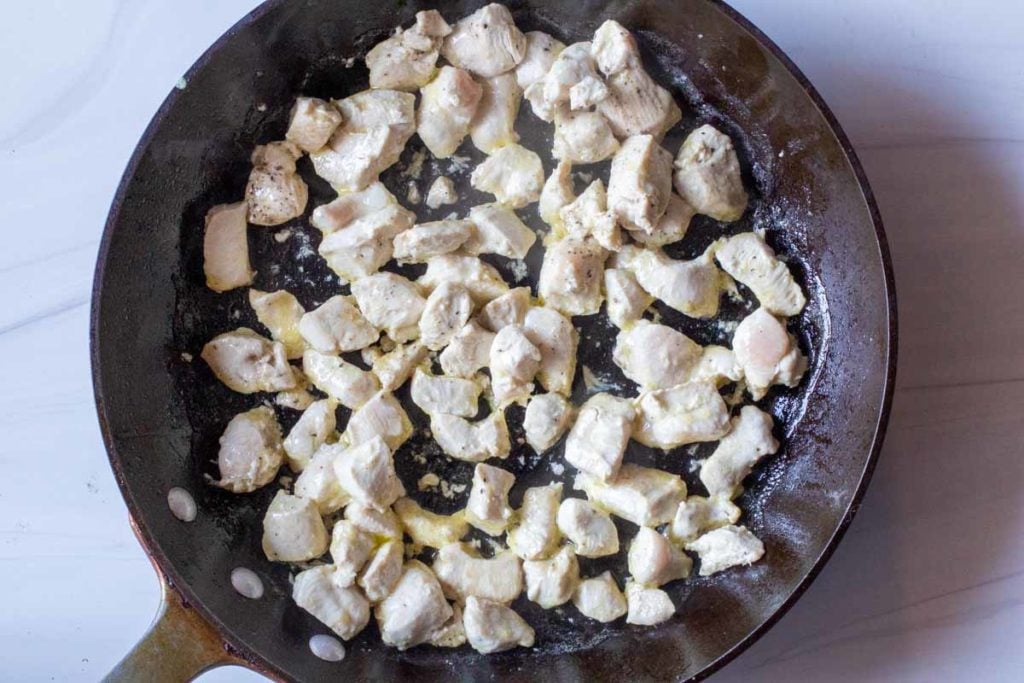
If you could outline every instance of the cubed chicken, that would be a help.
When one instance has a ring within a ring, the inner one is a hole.
[[[571,110],[581,110],[590,108],[608,96],[608,91],[591,55],[591,44],[586,41],[572,44],[560,51],[543,78],[530,85],[524,92],[535,114],[544,121],[550,122],[555,120],[559,114]]]
[[[721,441],[713,453],[704,462],[700,471],[700,479],[710,495],[730,499],[736,497],[742,490],[742,482],[759,460],[766,455],[773,454],[778,450],[779,444],[772,434],[773,423],[772,416],[753,406],[744,406],[737,417],[732,419],[730,431]]]
[[[494,299],[482,308],[478,316],[479,323],[489,330],[496,332],[509,325],[522,325],[531,304],[531,293],[529,287],[517,287]]]
[[[508,547],[523,560],[539,560],[550,556],[556,549],[562,537],[557,524],[557,516],[561,499],[562,483],[553,483],[546,486],[528,488],[524,493],[521,507],[518,512],[517,520],[514,526],[508,530],[507,537]]]
[[[572,202],[560,210],[562,230],[574,239],[581,239],[590,236],[607,251],[619,251],[623,245],[622,234],[615,217],[607,208],[607,196],[603,182],[599,179],[592,182],[584,192]]]
[[[619,148],[619,143],[613,134],[607,122],[600,113],[586,111],[556,112],[554,137],[552,154],[554,158],[576,164],[588,164],[600,162],[614,155]]]
[[[303,356],[303,372],[316,387],[345,407],[352,409],[358,408],[371,398],[381,388],[373,372],[365,371],[337,356],[328,355],[312,350],[307,350]]]
[[[442,55],[452,64],[486,78],[490,78],[514,69],[525,57],[527,46],[527,39],[517,27],[509,10],[503,5],[493,3],[483,7],[457,22],[451,34],[445,38],[442,48]]]
[[[473,144],[481,151],[490,155],[502,146],[518,142],[519,137],[514,128],[521,101],[522,91],[517,83],[515,74],[511,72],[481,80],[483,91],[478,107],[470,128],[470,134]]]
[[[681,545],[691,542],[708,531],[737,522],[741,515],[741,510],[732,502],[724,498],[716,497],[708,498],[697,496],[689,496],[679,504],[674,517],[667,531],[669,538],[676,543]]]
[[[251,157],[253,167],[249,177],[245,192],[248,209],[248,221],[256,225],[267,226],[279,225],[304,213],[308,197],[307,185],[297,173],[295,162],[302,151],[292,142],[273,142],[266,145],[257,146]]]
[[[599,393],[590,397],[581,407],[577,418],[567,438],[565,446],[565,460],[581,471],[603,480],[613,479],[619,470],[628,440],[632,432],[635,414],[631,401],[605,393]]]
[[[248,328],[240,327],[233,331],[218,335],[203,347],[201,356],[219,380],[234,391],[245,394],[268,391],[280,391],[294,388],[297,382],[291,366],[288,362],[284,345],[279,342],[272,342]]]
[[[436,647],[456,648],[466,644],[467,638],[463,620],[463,612],[461,607],[456,602],[451,605],[453,612],[452,616],[436,631],[432,634],[429,643]]]
[[[482,305],[508,291],[508,287],[501,275],[493,266],[482,261],[477,257],[458,254],[448,254],[432,258],[428,261],[426,273],[417,282],[429,292],[446,280],[462,284],[467,287],[478,304]]]
[[[338,582],[336,569],[330,565],[323,565],[302,571],[295,576],[292,592],[293,599],[298,606],[311,614],[344,640],[348,640],[354,637],[365,627],[369,619],[369,604],[359,588]]]
[[[497,552],[490,560],[479,557],[467,544],[453,543],[440,548],[433,564],[433,569],[447,597],[465,604],[468,597],[473,596],[508,604],[522,593],[523,579],[520,559],[510,551]]]
[[[525,34],[527,42],[525,56],[515,69],[515,77],[520,88],[524,90],[545,77],[558,55],[565,49],[565,45],[548,34],[540,31],[533,31]]]
[[[291,429],[283,443],[289,467],[295,472],[301,472],[308,464],[315,452],[335,434],[337,401],[327,398],[313,403],[303,413]]]
[[[743,378],[743,370],[739,365],[733,350],[717,345],[710,345],[703,348],[702,354],[699,363],[691,370],[690,381],[710,381],[720,387],[731,382],[736,382]]]
[[[219,205],[209,210],[205,218],[204,247],[204,271],[207,287],[218,292],[228,291],[235,288],[249,285],[253,282],[254,274],[249,261],[247,234],[247,216],[248,206],[244,201],[233,204]]]
[[[219,441],[218,464],[221,479],[216,484],[234,493],[246,493],[251,492],[271,482],[277,474],[283,460],[283,451],[280,427],[272,408],[260,406],[235,416],[228,424]]]
[[[478,653],[487,654],[508,650],[518,646],[530,647],[534,644],[535,634],[533,628],[511,608],[498,602],[472,597],[467,599],[463,620],[468,642]]]
[[[610,76],[627,69],[634,68],[641,64],[638,47],[634,36],[618,22],[614,20],[605,20],[594,34],[591,48],[593,57],[597,66],[604,75]]]
[[[308,380],[299,368],[293,366],[292,370],[296,380],[296,386],[290,389],[277,392],[274,398],[274,403],[279,406],[292,410],[301,411],[309,407],[316,399],[314,395],[310,393]]]
[[[376,342],[379,336],[378,330],[366,320],[350,296],[337,295],[332,297],[317,308],[303,315],[299,322],[298,329],[306,343],[312,348],[323,353],[334,354],[355,351],[366,347]]]
[[[578,333],[569,320],[559,312],[551,308],[539,306],[530,308],[525,317],[523,325],[527,337],[541,353],[541,363],[536,377],[545,390],[568,396],[571,390],[576,367],[576,352],[578,345]]]
[[[441,366],[445,374],[457,377],[468,378],[474,377],[479,370],[488,364],[490,356],[490,349],[495,335],[475,321],[471,321],[460,330],[452,339],[449,344],[439,356]]]
[[[632,436],[637,441],[649,447],[669,450],[685,444],[718,440],[728,432],[730,427],[728,407],[713,383],[704,381],[681,384],[667,389],[660,389],[642,393],[635,404],[637,414]]]
[[[377,436],[359,445],[350,447],[344,456],[335,461],[335,471],[340,484],[353,500],[357,500],[368,506],[383,510],[387,508],[399,498],[405,495],[405,490],[395,471],[393,456],[391,451],[383,439]]]
[[[443,349],[468,321],[473,311],[473,300],[468,289],[461,284],[445,282],[433,290],[427,298],[419,323],[419,340],[426,348],[436,351]]]
[[[709,318],[718,314],[721,294],[730,284],[729,278],[716,268],[711,254],[713,247],[697,258],[686,261],[673,259],[657,249],[642,249],[627,244],[616,256],[615,265],[632,271],[638,282],[647,292],[670,307],[688,316],[696,318]]]
[[[376,393],[360,407],[354,411],[350,417],[343,436],[350,446],[360,445],[379,436],[392,451],[396,451],[413,433],[412,424],[401,404],[390,392],[383,390]]]
[[[286,354],[289,359],[299,359],[307,346],[299,330],[299,322],[305,313],[304,309],[294,296],[285,290],[265,292],[250,288],[248,295],[249,302],[260,323],[269,330],[273,339],[282,343],[285,347]]]
[[[690,223],[695,213],[694,209],[684,200],[675,193],[671,193],[665,212],[655,225],[654,230],[650,233],[635,231],[630,234],[634,240],[648,247],[660,247],[680,241],[686,235]]]
[[[474,169],[470,179],[472,187],[482,192],[493,194],[498,202],[509,206],[514,209],[522,208],[538,200],[545,180],[541,159],[536,153],[516,143],[512,143],[498,149]]]
[[[694,131],[685,139],[674,162],[675,169],[674,182],[677,191],[696,212],[724,222],[737,221],[746,210],[748,198],[743,186],[740,167],[731,139],[709,124],[705,124]]]
[[[404,342],[414,338],[419,334],[418,324],[426,302],[415,284],[402,276],[392,273],[378,273],[364,278],[352,284],[351,290],[365,318],[372,324],[387,334],[389,338],[397,342]]]
[[[604,281],[607,304],[607,314],[612,323],[622,330],[641,320],[644,312],[650,307],[654,299],[639,284],[631,271],[624,269],[611,268],[604,271]]]
[[[289,125],[285,136],[287,140],[295,144],[304,152],[311,153],[316,151],[323,147],[343,120],[340,112],[334,105],[319,98],[299,96],[296,100],[290,114]]]
[[[414,369],[426,359],[428,353],[426,348],[419,342],[411,342],[409,343],[396,345],[394,349],[378,356],[371,361],[372,370],[379,380],[384,391],[394,391],[401,387],[409,378],[412,374]]]
[[[625,139],[613,159],[608,180],[608,207],[625,228],[635,231],[653,233],[667,208],[671,194],[672,184],[672,156],[650,135],[635,135]]]
[[[496,409],[486,417],[476,422],[472,422],[456,415],[437,413],[431,415],[430,428],[432,436],[445,454],[452,458],[468,462],[480,462],[493,458],[506,459],[511,449],[511,444],[504,412]]]
[[[432,375],[421,368],[416,368],[411,383],[411,399],[421,410],[429,415],[440,414],[454,415],[469,418],[474,417],[478,411],[479,397],[482,387],[477,381],[454,377]]]
[[[686,483],[677,475],[667,472],[626,462],[620,469],[617,477],[611,482],[603,482],[586,474],[577,475],[574,487],[585,492],[590,501],[617,516],[639,526],[655,527],[671,521],[679,504],[686,496]]]
[[[444,205],[448,205],[455,204],[458,200],[458,195],[453,181],[449,178],[445,176],[439,176],[432,183],[428,191],[425,204],[432,209],[437,209]]]
[[[806,303],[806,298],[800,287],[795,281],[787,265],[776,257],[775,253],[758,233],[746,232],[720,241],[714,249],[715,257],[726,272],[753,292],[763,308],[772,314],[785,317],[800,314]]]
[[[559,531],[572,543],[576,554],[582,557],[600,557],[616,554],[619,550],[618,532],[610,516],[587,501],[579,498],[567,498],[560,504],[556,518]]]
[[[375,46],[367,53],[366,58],[371,88],[413,91],[429,82],[434,74],[440,47],[444,37],[451,33],[451,28],[436,10],[418,12],[415,26],[398,32]]]
[[[617,619],[627,613],[627,606],[626,599],[616,583],[610,571],[605,571],[601,575],[581,581],[578,585],[572,598],[574,604],[580,613],[589,618],[604,623],[608,623]]]
[[[568,316],[596,314],[599,310],[603,299],[601,288],[604,265],[608,253],[601,245],[591,238],[582,239],[566,238],[553,243],[545,252],[538,285],[539,296],[545,304]]]
[[[532,396],[527,405],[523,422],[526,441],[539,455],[554,446],[568,428],[574,417],[574,409],[563,395],[556,393],[548,393]]]
[[[277,492],[266,511],[263,523],[262,547],[267,558],[272,561],[287,562],[302,562],[314,559],[324,554],[328,547],[328,535],[316,505],[313,501],[289,494],[282,490]]]
[[[491,386],[495,401],[499,407],[512,402],[526,401],[533,391],[533,379],[540,367],[542,358],[540,350],[530,342],[523,327],[519,325],[509,325],[502,328],[496,335],[491,346],[489,363],[491,375]]]
[[[507,527],[513,511],[508,503],[508,495],[515,481],[515,476],[503,469],[478,462],[474,470],[474,475],[466,508],[466,519],[472,525],[490,535],[495,536],[501,535]]]
[[[404,559],[404,547],[402,541],[390,541],[381,545],[373,552],[358,578],[357,583],[364,592],[371,604],[379,603],[387,597],[394,589],[401,577]]]
[[[439,549],[449,544],[459,542],[469,531],[469,526],[462,511],[449,515],[438,514],[424,509],[412,498],[400,498],[393,506],[406,534],[418,545]]]
[[[442,220],[419,224],[396,235],[393,241],[393,257],[401,263],[424,263],[432,257],[457,251],[473,234],[473,224],[465,220]]]
[[[778,384],[793,387],[798,384],[807,368],[807,359],[801,352],[794,336],[788,333],[784,324],[763,308],[759,308],[739,323],[734,334],[733,345],[735,360],[741,369],[749,392],[754,400],[760,400],[772,385]]]
[[[475,82],[468,71],[450,66],[444,66],[433,80],[422,88],[420,105],[417,115],[417,132],[426,146],[436,158],[446,158],[452,156],[467,134],[483,93],[481,86]]]
[[[389,509],[381,510],[358,501],[352,501],[344,507],[344,518],[354,524],[363,531],[374,537],[376,543],[402,539],[403,530],[399,520],[393,511]]]
[[[579,580],[579,565],[574,552],[570,546],[564,546],[549,559],[523,561],[523,568],[527,597],[545,609],[551,609],[566,603],[571,599]]]
[[[427,642],[431,637],[452,615],[452,609],[445,599],[441,586],[431,570],[420,562],[414,560],[406,563],[401,576],[391,593],[377,605],[374,612],[383,642],[402,650]]]
[[[349,586],[354,583],[358,574],[368,560],[374,548],[374,538],[346,520],[340,520],[335,523],[331,532],[331,539],[329,549],[335,569],[334,580],[342,586]]]
[[[315,453],[295,481],[294,490],[295,495],[314,501],[321,515],[329,515],[339,510],[348,504],[351,499],[349,495],[340,485],[337,479],[334,462],[347,451],[347,445],[339,443],[323,444]]]
[[[698,554],[701,563],[699,575],[708,576],[732,567],[741,565],[748,566],[759,560],[764,554],[764,544],[744,526],[728,525],[708,532],[686,545],[686,549]]]
[[[649,588],[635,582],[631,582],[627,584],[625,592],[628,610],[625,623],[634,625],[651,626],[659,624],[671,618],[675,612],[675,607],[667,593],[659,588]]]
[[[561,217],[561,209],[574,201],[575,197],[571,173],[572,165],[568,162],[561,160],[546,181],[542,189],[539,201],[538,212],[543,221],[553,228],[561,228],[562,224]]]
[[[475,255],[492,253],[515,259],[523,259],[536,240],[536,235],[509,207],[496,203],[474,206],[469,212],[469,220],[473,226],[470,236],[462,246],[464,252]]]
[[[681,550],[671,544],[667,538],[653,529],[646,527],[640,527],[630,546],[627,559],[629,572],[636,582],[647,587],[659,587],[669,582],[688,577],[692,568],[692,560]]]

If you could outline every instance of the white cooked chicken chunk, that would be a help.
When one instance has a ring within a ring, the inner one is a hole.
[[[690,222],[695,214],[693,207],[675,193],[670,193],[668,204],[665,212],[656,224],[654,230],[649,233],[635,230],[631,235],[634,240],[648,247],[659,247],[678,242],[686,235]]]
[[[296,385],[290,389],[277,392],[274,398],[274,403],[279,406],[293,410],[302,411],[309,407],[316,399],[309,391],[310,384],[301,369],[293,366],[292,370]]]
[[[471,596],[467,601],[463,617],[463,621],[468,642],[478,653],[487,654],[508,650],[517,646],[530,647],[534,644],[535,634],[532,627],[512,609],[501,603]]]
[[[508,547],[523,560],[539,560],[550,556],[556,549],[562,537],[557,524],[557,517],[562,491],[562,483],[553,483],[546,486],[528,488],[524,493],[522,502],[514,526],[508,530],[507,537]]]
[[[334,579],[342,586],[349,586],[354,583],[359,572],[368,560],[374,548],[374,539],[347,520],[340,520],[335,523],[331,533],[331,539],[329,549],[335,569]]]
[[[793,387],[798,384],[807,368],[807,359],[801,352],[794,336],[788,333],[784,324],[763,308],[759,308],[739,323],[733,336],[733,348],[736,363],[742,370],[748,390],[755,401],[763,397],[771,386],[778,384]]]
[[[572,163],[583,164],[597,163],[614,155],[619,147],[618,141],[614,136],[607,122],[600,113],[586,111],[556,112],[554,138],[552,154],[554,158]]]
[[[536,153],[516,143],[512,143],[498,149],[477,166],[472,173],[470,180],[472,187],[480,191],[493,194],[498,202],[509,206],[514,209],[522,208],[538,200],[545,180],[541,159]]]
[[[468,289],[460,284],[445,282],[433,290],[427,298],[419,322],[419,340],[427,348],[434,351],[442,350],[468,321],[473,311],[473,300]]]
[[[466,509],[466,519],[473,526],[492,536],[501,535],[507,527],[513,511],[508,504],[508,495],[515,481],[515,476],[503,469],[478,462],[475,468]]]
[[[551,609],[567,602],[571,599],[579,580],[579,566],[576,556],[571,547],[565,545],[549,559],[523,561],[523,568],[527,597],[545,609]]]
[[[581,614],[587,617],[603,623],[608,623],[617,619],[627,613],[626,599],[616,583],[610,571],[605,571],[601,575],[584,580],[579,583],[572,598],[574,604]]]
[[[401,577],[404,559],[404,547],[402,541],[388,541],[377,548],[373,552],[358,578],[357,583],[372,604],[378,603],[386,598],[393,590]]]
[[[599,179],[593,181],[583,193],[560,211],[561,229],[571,237],[581,239],[590,236],[604,248],[610,251],[619,251],[623,245],[622,234],[615,217],[607,208],[607,196],[603,182]]]
[[[240,327],[233,331],[218,335],[204,346],[201,355],[217,378],[233,391],[245,394],[268,391],[280,391],[294,388],[298,382],[287,359],[284,345],[279,342],[272,342],[248,328]]]
[[[630,401],[605,393],[599,393],[590,397],[580,409],[575,423],[570,431],[565,444],[565,460],[578,469],[602,480],[613,479],[619,470],[627,443],[632,433],[635,411]]]
[[[359,350],[376,342],[379,336],[377,329],[365,319],[352,298],[348,296],[336,295],[314,310],[304,314],[299,321],[298,329],[303,338],[311,348],[324,353],[341,353]]]
[[[456,602],[451,605],[453,612],[452,617],[436,631],[432,635],[429,641],[430,644],[436,647],[444,647],[453,648],[463,646],[467,641],[467,637],[463,621],[463,612],[461,607]]]
[[[480,151],[489,154],[506,145],[518,142],[519,136],[516,132],[514,126],[519,110],[522,92],[518,84],[514,73],[510,72],[482,80],[481,84],[483,91],[478,107],[470,128],[470,135],[473,143]]]
[[[463,285],[469,289],[475,301],[482,305],[508,291],[509,287],[500,274],[493,266],[482,261],[477,257],[458,254],[448,254],[432,258],[428,261],[426,273],[416,281],[429,292],[445,281],[452,281]]]
[[[364,504],[358,501],[352,501],[344,507],[344,518],[354,524],[361,530],[373,536],[376,542],[380,543],[392,540],[401,540],[403,531],[401,524],[394,512],[389,509],[381,510]]]
[[[289,466],[294,472],[301,472],[309,462],[316,451],[336,432],[336,417],[335,413],[338,403],[333,399],[327,398],[312,403],[302,414],[289,432],[283,443]]]
[[[591,53],[591,44],[587,42],[579,42],[568,46],[559,53],[542,79],[535,82],[525,89],[525,96],[530,102],[534,113],[543,120],[549,122],[554,121],[560,112],[590,108],[608,96],[608,92],[603,80],[598,73]]]
[[[640,286],[632,272],[625,269],[611,268],[604,271],[604,282],[608,316],[612,323],[622,330],[640,320],[643,314],[655,300]]]
[[[525,57],[527,46],[527,39],[517,27],[509,10],[502,5],[493,2],[457,22],[451,34],[446,37],[442,49],[442,55],[452,64],[486,78],[490,78],[514,69]]]
[[[329,515],[346,506],[352,500],[338,482],[334,466],[335,461],[346,453],[347,445],[339,443],[323,444],[316,451],[295,481],[294,490],[295,495],[315,502],[321,515]]]
[[[465,378],[473,378],[479,370],[488,364],[490,356],[490,349],[495,335],[474,320],[465,325],[452,339],[449,344],[439,355],[439,359],[442,369],[446,375]]]
[[[387,334],[389,338],[397,342],[403,342],[415,338],[419,333],[418,323],[426,302],[413,282],[395,273],[385,272],[365,277],[352,284],[351,290],[365,318],[372,324]]]
[[[400,498],[393,507],[406,533],[416,545],[439,549],[449,544],[459,542],[469,531],[469,526],[462,511],[449,515],[442,515],[424,509],[411,498]]]
[[[328,355],[312,350],[307,350],[303,356],[303,372],[316,387],[346,407],[352,409],[358,408],[371,398],[381,388],[373,372],[365,371],[337,356]]]
[[[414,372],[411,384],[411,399],[421,410],[429,415],[446,414],[470,418],[475,416],[478,411],[479,395],[483,387],[476,381],[455,377],[433,375],[418,367]]]
[[[263,530],[262,547],[267,558],[272,561],[289,562],[302,562],[314,559],[324,554],[328,547],[328,535],[316,505],[313,501],[288,494],[282,490],[275,495],[268,508],[263,521]]]
[[[453,252],[463,245],[473,233],[473,224],[465,220],[441,220],[419,224],[396,235],[393,241],[393,257],[401,263],[420,263],[428,261],[432,257]]]
[[[427,358],[427,350],[420,342],[411,342],[406,344],[398,344],[390,351],[371,359],[372,370],[379,380],[384,391],[394,391],[401,387],[409,378],[412,374],[414,369]]]
[[[360,407],[354,411],[350,417],[344,433],[344,438],[351,447],[359,445],[380,436],[392,451],[396,451],[413,433],[412,424],[401,404],[389,391],[383,390],[376,393]]]
[[[337,128],[342,122],[342,115],[334,105],[321,99],[312,97],[298,97],[291,111],[289,123],[285,138],[296,145],[303,151],[309,153],[315,152],[324,146]]]
[[[253,282],[254,274],[249,261],[247,234],[247,216],[248,206],[244,201],[233,204],[218,205],[209,210],[205,218],[204,247],[204,271],[207,287],[218,292],[224,292],[239,287],[249,285]]]
[[[629,572],[636,582],[647,587],[659,587],[669,582],[688,577],[692,568],[692,560],[683,551],[672,545],[666,537],[651,528],[641,527],[631,543],[627,558]]]
[[[613,158],[608,180],[608,207],[624,227],[630,230],[648,233],[653,233],[667,208],[671,194],[672,184],[672,156],[650,135],[635,135],[625,139]]]
[[[515,77],[520,88],[524,90],[545,77],[558,55],[565,49],[565,45],[548,34],[540,31],[533,31],[525,34],[527,41],[525,56],[515,69]]]
[[[576,352],[578,345],[578,333],[569,320],[556,310],[542,306],[536,306],[529,309],[524,319],[523,326],[527,337],[541,353],[541,362],[537,375],[537,379],[546,391],[568,395],[571,390],[576,368]]]
[[[617,516],[640,526],[654,527],[671,521],[679,503],[686,497],[686,484],[678,475],[652,468],[644,467],[631,463],[624,463],[614,481],[602,482],[596,478],[583,473],[577,475],[573,488],[584,490],[590,501]]]
[[[272,408],[260,406],[235,416],[228,424],[219,440],[218,465],[221,477],[217,485],[235,493],[248,493],[270,483],[276,475],[283,460],[283,452],[280,427]]]
[[[806,298],[786,264],[778,259],[773,251],[758,233],[748,232],[721,240],[714,249],[715,257],[726,272],[753,292],[764,309],[773,314],[785,317],[800,314],[806,303]]]
[[[297,173],[295,162],[302,152],[294,143],[285,141],[256,146],[251,158],[253,166],[245,192],[248,209],[248,221],[256,225],[274,226],[301,215],[305,211],[308,195],[307,185]]]
[[[431,415],[430,429],[433,437],[444,453],[450,457],[467,462],[479,462],[492,458],[504,459],[509,455],[511,444],[507,424],[503,411],[497,410],[481,420],[473,422],[456,415],[437,413]]]
[[[587,501],[579,498],[567,498],[560,504],[556,518],[559,531],[572,543],[576,554],[583,557],[600,557],[617,553],[619,549],[618,532],[610,516]]]
[[[478,316],[479,323],[491,331],[497,332],[509,325],[522,325],[531,304],[531,292],[529,287],[517,287],[494,299],[483,307]]]
[[[378,604],[374,612],[383,643],[405,650],[428,641],[431,637],[453,614],[452,608],[445,599],[441,586],[431,570],[421,562],[413,560],[406,563],[401,576],[390,595]]]
[[[686,549],[698,554],[701,564],[699,572],[700,576],[708,576],[732,567],[740,565],[748,566],[759,560],[764,554],[764,544],[744,526],[728,525],[708,532],[686,545]]]
[[[597,66],[603,74],[610,76],[627,69],[634,68],[641,63],[638,46],[633,35],[618,22],[614,20],[605,20],[595,33],[592,43],[592,54]]]
[[[742,408],[739,415],[732,420],[730,432],[723,438],[713,453],[704,462],[700,471],[700,478],[710,496],[716,496],[731,499],[737,496],[742,490],[742,481],[762,457],[776,452],[779,444],[772,434],[773,422],[772,417],[754,406],[747,405]]]
[[[441,43],[444,37],[451,33],[451,29],[437,10],[417,12],[416,24],[408,29],[398,32],[375,46],[366,54],[366,63],[368,68],[371,88],[413,91],[429,82],[434,73]]]
[[[741,510],[728,499],[717,497],[707,498],[699,496],[689,496],[679,504],[674,517],[667,531],[670,539],[676,543],[682,545],[691,542],[706,532],[720,527],[736,523],[741,515]]]
[[[724,222],[737,221],[746,210],[748,198],[743,186],[738,158],[730,138],[709,124],[705,124],[694,131],[684,140],[675,160],[674,184],[679,193],[697,212]]]
[[[540,350],[530,342],[523,327],[519,325],[507,325],[497,332],[491,346],[489,363],[491,375],[491,386],[497,406],[528,399],[533,389],[533,379],[540,367],[542,358]]]
[[[455,204],[458,200],[458,195],[453,181],[446,176],[438,176],[432,183],[428,191],[425,202],[428,207],[432,209],[437,209],[444,205]]]
[[[395,471],[392,452],[382,438],[377,436],[359,445],[351,447],[344,456],[335,461],[335,470],[339,483],[352,499],[359,501],[368,506],[383,510],[387,508],[399,498],[405,495],[405,490]]]
[[[559,232],[565,232],[562,228],[561,210],[575,200],[575,196],[571,172],[572,164],[562,160],[553,171],[544,184],[539,201],[538,212],[543,221]]]
[[[298,573],[294,580],[292,596],[297,605],[314,616],[344,640],[349,640],[363,630],[369,619],[369,603],[358,587],[340,584],[337,571],[331,565],[322,565]]]
[[[417,115],[417,133],[435,158],[448,158],[455,152],[468,132],[483,93],[482,88],[466,70],[444,65],[433,80],[421,89],[420,106]]]
[[[713,383],[704,381],[681,384],[670,388],[644,392],[636,401],[637,416],[632,436],[636,441],[653,448],[669,450],[685,444],[718,440],[728,432],[730,427],[728,407]]]
[[[574,411],[572,406],[565,397],[557,393],[547,393],[532,396],[527,404],[523,424],[526,441],[538,453],[542,453],[551,448],[568,428],[574,417]]]
[[[608,252],[598,243],[591,238],[579,239],[570,237],[555,242],[545,251],[538,286],[539,295],[545,304],[568,316],[591,315],[599,311],[603,298],[601,289],[604,265]]]
[[[487,253],[494,253],[510,258],[523,259],[536,240],[536,235],[509,207],[496,203],[474,206],[469,212],[469,220],[473,227],[470,236],[462,246],[464,252],[475,255]]]
[[[273,339],[284,344],[287,358],[294,359],[300,358],[307,345],[299,330],[299,322],[305,313],[304,309],[294,296],[285,290],[266,292],[250,289],[248,295],[248,300],[260,323],[270,331]]]
[[[625,623],[646,626],[651,626],[662,623],[672,617],[675,612],[675,607],[667,593],[659,588],[649,588],[635,582],[627,583],[625,592],[628,610]]]
[[[639,284],[650,294],[672,308],[693,318],[709,318],[717,315],[722,292],[730,285],[729,279],[715,265],[711,255],[713,247],[697,258],[688,261],[672,259],[658,249],[643,249],[627,244],[616,256],[615,267],[626,268],[633,272]]]
[[[416,129],[414,94],[394,90],[372,89],[358,93],[335,103],[345,119],[324,147],[310,155],[316,173],[340,191],[357,191],[376,181],[380,173],[398,161],[406,143]]]
[[[471,595],[500,603],[509,603],[522,593],[523,581],[521,563],[520,559],[510,551],[497,552],[490,560],[479,557],[466,543],[453,543],[440,548],[433,564],[433,569],[447,596],[464,604]]]

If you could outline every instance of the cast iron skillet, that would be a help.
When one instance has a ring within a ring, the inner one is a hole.
[[[673,90],[686,116],[664,144],[674,154],[684,133],[708,120],[736,139],[753,201],[745,219],[726,227],[698,218],[673,256],[691,258],[722,233],[764,228],[769,242],[787,256],[811,303],[791,327],[811,355],[811,369],[801,386],[761,402],[776,418],[784,448],[756,469],[741,500],[746,522],[767,545],[766,558],[754,566],[671,586],[678,615],[658,629],[597,624],[581,618],[572,608],[544,612],[522,599],[515,605],[538,630],[538,646],[483,658],[469,650],[416,649],[403,653],[381,646],[374,624],[349,644],[345,661],[332,665],[309,654],[307,640],[326,629],[291,603],[287,567],[269,564],[260,551],[261,516],[276,486],[239,497],[209,486],[203,477],[215,474],[216,440],[228,419],[261,399],[233,394],[214,380],[202,361],[187,362],[213,334],[244,324],[256,327],[241,290],[218,295],[203,287],[201,252],[203,215],[211,205],[240,199],[254,145],[283,137],[290,101],[297,93],[340,98],[366,86],[362,64],[347,69],[344,58],[361,55],[396,25],[407,25],[427,3],[271,0],[244,18],[205,53],[163,104],[135,151],[112,205],[97,264],[92,319],[92,355],[96,400],[105,444],[140,539],[166,583],[164,606],[151,632],[111,675],[111,680],[185,680],[207,667],[227,662],[242,663],[281,680],[362,679],[697,679],[723,666],[768,629],[802,593],[832,552],[856,511],[875,463],[885,429],[895,369],[895,300],[887,246],[872,195],[849,142],[816,92],[778,48],[733,10],[714,0],[510,2],[520,28],[546,30],[567,43],[588,39],[603,20],[614,17],[638,35],[649,71]],[[293,235],[282,243],[272,238],[277,229],[250,229],[258,289],[288,288],[311,308],[339,289],[314,253],[318,238],[305,217],[289,224]],[[605,322],[584,318],[580,360],[615,392],[631,391],[609,358],[613,333]],[[679,472],[697,492],[701,490],[689,465],[711,446],[666,455],[633,446],[626,458]],[[527,486],[557,478],[548,466],[561,452],[540,458],[521,445],[504,464]],[[446,460],[421,439],[397,453],[401,475],[410,490],[427,466],[411,456],[422,451],[434,470]],[[729,343],[730,329],[697,322],[661,309],[664,319],[701,343]],[[268,591],[260,601],[243,599],[230,587],[230,572],[241,565],[261,574]],[[174,485],[193,492],[201,514],[188,525],[170,515],[165,494]],[[550,149],[550,127],[536,121],[525,105],[518,127],[527,147]],[[311,185],[310,208],[333,197],[329,189],[301,166]],[[736,321],[757,304],[747,292],[746,302],[726,304],[724,316]],[[441,8],[450,21],[469,13],[481,2],[456,2]],[[469,480],[472,467],[454,462],[441,473],[456,482]],[[396,168],[384,177],[401,199],[407,182]],[[443,511],[462,503],[435,494],[426,504]],[[424,190],[440,169],[428,164],[419,185]],[[584,562],[584,574],[601,571],[608,562]],[[488,199],[469,192],[460,208]],[[534,206],[520,213],[540,229]],[[534,285],[539,247],[529,257]],[[286,429],[297,414],[278,410]],[[579,370],[575,400],[587,392]],[[508,261],[492,259],[511,278]]]

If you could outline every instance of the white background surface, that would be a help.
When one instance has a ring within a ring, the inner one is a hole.
[[[878,198],[895,259],[901,323],[900,374],[889,438],[864,506],[838,552],[806,596],[769,634],[716,678],[721,681],[1020,680],[1024,667],[1024,419],[1024,105],[1024,4],[1016,0],[736,0],[735,5],[787,51],[827,99],[858,149]],[[3,105],[0,109],[0,230],[0,378],[0,466],[0,678],[13,681],[98,679],[129,648],[151,620],[158,598],[156,578],[133,537],[101,443],[92,404],[87,347],[88,298],[99,235],[117,181],[140,134],[169,89],[207,46],[255,4],[250,0],[6,1],[0,31]],[[203,681],[256,680],[254,673],[222,668]]]

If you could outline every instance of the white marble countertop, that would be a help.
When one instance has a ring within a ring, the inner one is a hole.
[[[1024,498],[1024,343],[1024,4],[1015,0],[831,0],[736,0],[733,4],[786,50],[828,100],[859,151],[880,204],[895,260],[900,310],[900,372],[893,416],[881,462],[858,518],[831,562],[790,614],[715,680],[1020,680],[1024,664]],[[92,402],[87,345],[88,302],[95,254],[110,199],[136,141],[166,93],[199,54],[254,4],[253,0],[89,0],[41,0],[6,5],[0,35],[5,103],[0,110],[0,178],[4,248],[0,253],[0,372],[6,388],[1,397],[0,584],[5,607],[0,612],[0,669],[7,681],[94,680],[104,674],[147,628],[158,600],[157,580],[132,534],[100,440]],[[222,668],[202,680],[257,680],[256,674]]]

